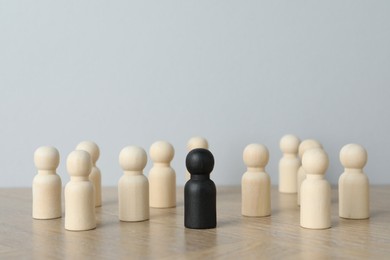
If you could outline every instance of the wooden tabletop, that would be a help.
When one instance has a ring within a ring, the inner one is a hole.
[[[332,207],[332,228],[325,230],[310,230],[299,227],[299,208],[296,204],[296,195],[279,194],[275,186],[272,191],[272,213],[271,217],[257,218],[242,217],[240,213],[241,205],[240,187],[217,187],[218,225],[216,229],[204,230],[193,230],[184,228],[183,188],[178,188],[177,207],[169,209],[151,209],[149,221],[132,223],[120,222],[117,216],[118,208],[116,187],[103,188],[103,207],[97,209],[98,227],[94,230],[82,232],[73,232],[64,230],[64,218],[52,220],[33,220],[31,216],[31,189],[24,188],[10,189],[0,189],[0,259],[7,259],[144,259],[213,258],[236,259],[240,257],[254,259],[359,259],[390,259],[390,186],[373,186],[371,190],[371,218],[367,220],[345,220],[338,217],[337,191],[333,188]]]

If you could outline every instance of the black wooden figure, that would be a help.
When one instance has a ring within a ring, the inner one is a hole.
[[[186,166],[191,176],[190,180],[185,184],[184,193],[184,202],[185,216],[184,221],[185,227],[193,229],[207,229],[216,227],[216,187],[214,183],[210,178],[210,174],[214,166],[214,158],[210,150],[198,148],[200,149],[195,149],[189,152],[186,158]]]

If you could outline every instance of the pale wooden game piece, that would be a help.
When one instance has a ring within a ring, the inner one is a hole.
[[[37,149],[34,154],[34,163],[39,173],[33,179],[32,191],[33,195],[32,212],[33,219],[49,219],[60,218],[62,215],[61,199],[62,187],[61,177],[56,172],[57,166],[58,168],[60,158],[58,150],[56,148],[49,146],[42,146]]]
[[[77,150],[70,153],[67,158],[67,170],[70,176],[70,180],[65,187],[65,229],[73,231],[82,231],[96,228],[95,206],[94,197],[94,186],[88,177],[92,168],[92,161],[89,153],[81,150]]]
[[[279,192],[284,193],[297,193],[297,172],[300,165],[300,161],[298,157],[298,148],[301,141],[295,136],[290,134],[282,137],[280,141],[280,148],[283,153],[283,157],[279,160]]]
[[[314,149],[310,149],[303,154],[302,165],[306,173],[306,177],[301,186],[301,197],[300,220],[300,225],[305,228],[312,229],[325,229],[331,227],[331,188],[328,182],[324,177],[324,176],[329,164],[328,156],[324,150],[319,148]]]
[[[187,144],[187,148],[188,152],[189,152],[194,149],[198,148],[209,149],[208,141],[204,138],[199,136],[195,136],[195,137],[190,138]],[[190,178],[190,174],[187,169],[186,174],[186,180],[188,181]]]
[[[154,164],[149,173],[149,191],[150,207],[157,208],[168,208],[176,206],[176,174],[174,170],[170,165],[170,163],[174,156],[174,150],[173,146],[169,143],[164,141],[158,141],[153,143],[149,151],[150,156]]]
[[[345,169],[339,179],[339,216],[343,218],[352,219],[368,219],[370,214],[369,209],[369,180],[362,168],[366,165],[367,159],[367,152],[360,144],[347,144],[340,150],[340,160]]]
[[[248,170],[243,174],[241,183],[242,201],[242,215],[252,217],[262,217],[271,215],[271,183],[270,178],[265,169],[269,159],[269,153],[267,148],[261,144],[250,144],[244,149],[243,156],[243,160]]]
[[[146,152],[142,148],[135,146],[127,146],[121,150],[119,157],[119,163],[125,174],[120,179],[118,183],[119,220],[124,221],[143,221],[149,219],[149,186],[148,179],[142,174],[147,162],[147,157]]]
[[[93,142],[89,141],[83,141],[77,145],[76,150],[82,150],[87,152],[90,154],[92,161],[92,169],[90,174],[89,175],[89,179],[93,184],[94,185],[95,207],[100,207],[102,204],[101,183],[101,174],[100,170],[96,165],[96,163],[99,158],[100,154],[100,150],[97,144]]]
[[[320,148],[322,149],[322,145],[316,140],[312,139],[306,139],[300,143],[298,151],[299,157],[301,160],[303,156],[303,155],[306,151],[311,149]],[[301,185],[303,181],[306,177],[306,174],[302,166],[303,165],[301,165],[298,170],[297,179],[297,202],[298,206],[300,205],[300,201],[301,193],[300,191]]]

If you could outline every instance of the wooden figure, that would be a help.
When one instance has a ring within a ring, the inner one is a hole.
[[[87,151],[77,150],[70,153],[67,158],[67,170],[70,176],[70,180],[65,188],[65,229],[72,231],[82,231],[96,228],[95,206],[94,197],[94,186],[88,177],[92,168],[92,163],[90,155]]]
[[[118,185],[119,218],[122,221],[143,221],[149,219],[149,186],[148,179],[143,174],[143,169],[145,168],[147,161],[147,157],[146,152],[142,148],[135,146],[127,146],[121,150],[119,157],[119,163],[125,174],[120,179]]]
[[[198,148],[189,152],[186,158],[186,166],[191,175],[190,180],[185,184],[184,193],[184,223],[186,228],[197,229],[204,229],[215,228],[217,223],[216,216],[216,188],[214,183],[210,178],[210,173],[212,172],[214,165],[214,158],[212,154],[208,149]]]
[[[367,175],[363,172],[363,168],[366,164],[367,160],[367,152],[360,144],[348,144],[343,147],[340,152],[340,160],[345,169],[339,179],[339,216],[343,218],[352,219],[368,219],[370,214],[369,209],[369,181]]]
[[[250,144],[244,149],[243,156],[243,160],[247,168],[247,170],[242,177],[241,186],[242,184],[242,215],[252,217],[262,217],[271,215],[271,183],[270,178],[265,169],[269,159],[269,153],[267,148],[261,144]]]
[[[281,138],[280,143],[280,148],[283,153],[283,157],[279,160],[279,192],[284,193],[297,193],[297,172],[300,165],[300,161],[298,157],[298,149],[300,141],[296,136],[292,135],[286,135]]]
[[[153,143],[149,150],[150,156],[154,164],[149,173],[149,191],[150,207],[157,208],[168,208],[176,206],[176,174],[174,170],[170,165],[170,163],[174,156],[174,150],[173,146],[169,143],[164,141],[158,141]]]
[[[102,204],[101,183],[101,174],[100,170],[96,165],[96,163],[99,158],[100,154],[100,150],[97,144],[93,142],[89,141],[83,141],[77,145],[76,150],[82,150],[87,152],[90,154],[92,161],[92,169],[90,174],[89,175],[89,180],[93,183],[94,187],[95,197],[95,207],[100,207]]]
[[[32,191],[33,195],[32,212],[33,219],[49,219],[60,218],[62,215],[61,196],[62,190],[62,184],[60,176],[56,172],[57,166],[58,168],[60,158],[58,150],[56,148],[49,146],[42,146],[37,149],[34,154],[34,163],[39,173],[33,179]]]
[[[209,149],[208,141],[204,138],[202,137],[196,136],[191,138],[190,138],[187,144],[187,148],[188,152],[196,148],[200,148]],[[186,175],[186,180],[188,181],[190,178],[190,174],[187,170]]]
[[[324,177],[324,176],[329,164],[328,156],[324,150],[319,148],[314,149],[310,149],[303,154],[302,165],[306,173],[306,179],[302,182],[301,191],[300,225],[305,228],[312,229],[325,229],[331,227],[331,189],[329,183]]]
[[[300,145],[298,150],[299,158],[302,159],[304,153],[308,150],[316,148],[321,148],[322,150],[322,146],[317,140],[311,139],[307,139],[303,141],[302,141]],[[306,178],[306,174],[302,166],[300,166],[298,170],[297,179],[297,202],[298,206],[300,206],[300,202],[301,192],[300,192],[302,181]]]

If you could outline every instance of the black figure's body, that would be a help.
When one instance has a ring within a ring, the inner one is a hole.
[[[216,188],[214,183],[210,178],[210,174],[214,166],[214,158],[211,152],[206,149],[194,149],[187,155],[186,164],[187,169],[191,175],[191,179],[186,184],[184,190],[184,201],[185,217],[184,221],[185,227],[193,229],[201,229],[216,228]]]

